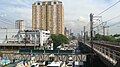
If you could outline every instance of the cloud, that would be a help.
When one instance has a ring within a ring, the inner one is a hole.
[[[66,25],[67,27],[72,29],[76,31],[74,32],[80,32],[78,31],[83,30],[83,26],[85,25],[87,26],[89,22],[89,15],[90,13],[94,13],[94,15],[96,15],[103,11],[104,10],[112,5],[119,0],[74,0],[76,1],[70,0],[66,0],[64,1],[65,7],[65,18],[67,17],[67,19],[66,18],[65,21]],[[116,5],[107,11],[105,12],[100,16],[104,17],[102,18],[104,22],[105,21],[108,20],[118,15],[120,10],[120,6],[119,8],[120,3]],[[67,21],[68,21],[68,19],[77,20],[77,18],[79,18],[80,16],[81,22],[79,23],[71,22],[66,22]],[[113,21],[108,22],[110,23],[108,24],[115,23],[115,21],[119,21],[119,19],[117,19]],[[110,31],[111,34],[114,32]],[[114,29],[116,29],[115,27]],[[69,4],[70,3],[72,4]]]
[[[107,8],[111,5],[118,1],[119,0],[60,0],[62,1],[64,5],[65,21],[65,26],[69,28],[67,29],[72,29],[75,33],[76,31],[76,33],[81,31],[82,29],[83,31],[83,26],[88,25],[89,21],[89,15],[90,13],[94,13],[96,15],[102,11]],[[0,15],[2,15],[2,17],[5,13],[7,15],[5,16],[4,17],[12,21],[13,25],[14,24],[16,19],[22,19],[26,21],[25,23],[29,24],[27,23],[29,23],[31,27],[32,20],[31,22],[32,18],[31,19],[32,14],[32,4],[36,1],[38,0],[1,0],[0,5]],[[118,4],[112,8],[104,13],[102,14],[103,18],[103,21],[105,21],[113,17],[118,15],[120,10],[120,4]],[[113,22],[120,20],[118,19],[117,19],[113,21],[108,23],[108,24],[115,23]],[[39,1],[43,1],[45,0],[41,0]]]
[[[31,23],[32,17],[31,19],[32,15],[31,17],[32,13],[32,6],[31,6],[33,2],[32,0],[31,1],[29,0],[1,0],[0,7],[0,9],[3,9],[1,10],[0,11],[0,15],[2,15],[6,14],[6,16],[2,16],[5,18],[11,20],[9,22],[5,23],[8,27],[12,26],[10,27],[13,28],[15,24],[15,21],[19,19],[21,20],[25,20],[26,22],[24,23],[28,24],[28,22],[31,27]],[[9,23],[13,25],[6,24]]]

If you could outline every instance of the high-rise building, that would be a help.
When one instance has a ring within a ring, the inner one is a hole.
[[[50,30],[51,34],[64,34],[64,9],[63,5],[61,1],[39,1],[35,2],[32,6],[32,28],[33,30],[37,29],[44,30]]]
[[[69,29],[68,31],[67,27],[65,27],[64,35],[68,38],[69,38]]]
[[[18,31],[24,31],[25,29],[25,25],[24,20],[16,20],[15,24],[15,28],[18,29],[20,30]]]

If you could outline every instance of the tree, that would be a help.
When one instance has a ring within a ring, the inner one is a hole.
[[[115,37],[111,35],[107,36],[102,35],[98,34],[96,34],[94,38],[94,40],[101,40],[106,41],[115,42],[116,41]]]
[[[51,37],[53,41],[53,45],[54,43],[53,48],[55,49],[59,46],[63,44],[68,44],[69,43],[69,39],[65,36],[61,34],[51,34]]]
[[[117,40],[112,36],[103,36],[103,39],[102,40],[106,41],[115,42]]]
[[[116,34],[114,35],[112,36],[114,37],[120,37],[120,34]]]
[[[117,41],[115,42],[120,42],[120,38],[119,38],[115,40]]]
[[[101,40],[103,36],[99,34],[96,34],[94,38],[92,39],[97,40]]]

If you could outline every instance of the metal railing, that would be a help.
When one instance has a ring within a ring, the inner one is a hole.
[[[117,51],[117,49],[115,50],[116,49],[112,49],[113,45],[112,47],[109,47],[109,45],[105,46],[101,44],[98,43],[96,44],[97,43],[93,44],[93,50],[97,52],[97,53],[101,55],[109,61],[114,65],[115,65],[120,58],[120,51]],[[89,45],[87,46],[91,48],[91,45],[90,44],[86,44]],[[105,43],[104,42],[104,44],[105,44]],[[116,46],[114,46],[114,47],[115,47]]]

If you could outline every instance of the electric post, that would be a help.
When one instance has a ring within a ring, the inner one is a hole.
[[[103,36],[105,36],[105,26],[103,26]]]
[[[83,35],[83,31],[81,31],[81,41],[82,43]]]
[[[93,14],[91,12],[90,17],[90,39],[91,49],[93,49]],[[93,52],[92,50],[91,52]]]
[[[25,48],[26,50],[26,46],[27,36],[27,30],[25,30]]]
[[[85,38],[86,40],[85,36],[86,38],[85,29],[85,25],[84,28],[84,45],[85,43]]]
[[[93,14],[91,12],[90,17],[90,41],[91,49],[91,53],[90,57],[91,55],[90,62],[91,66],[89,67],[93,67],[93,60],[94,56],[92,55],[93,51]]]

